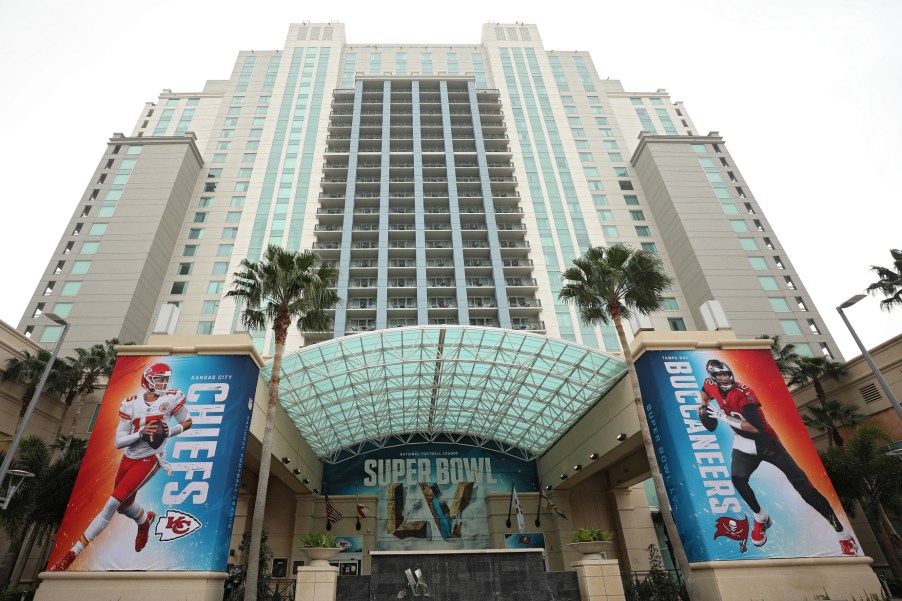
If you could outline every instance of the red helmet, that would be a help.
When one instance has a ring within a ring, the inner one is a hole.
[[[164,394],[169,390],[172,374],[171,368],[167,364],[161,363],[156,363],[147,368],[144,372],[142,378],[142,385],[147,391],[160,396]]]

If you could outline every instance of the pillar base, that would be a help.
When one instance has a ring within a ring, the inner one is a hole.
[[[618,560],[609,559],[603,559],[597,557],[586,557],[570,564],[576,569],[581,599],[583,601],[625,601],[625,597]]]
[[[830,599],[861,599],[872,593],[883,595],[880,583],[870,566],[872,559],[868,557],[826,557],[820,558],[775,559],[699,562],[691,564],[692,572],[700,598],[696,601],[796,601],[802,599],[812,599],[826,592]]]
[[[96,601],[100,599],[120,599],[131,601],[158,601],[165,599],[184,601],[222,601],[226,573],[207,571],[182,571],[124,572],[44,572],[39,575],[41,583],[34,597],[35,601]]]
[[[298,568],[295,596],[295,601],[336,601],[337,590],[338,568],[330,565],[328,566],[302,566]]]

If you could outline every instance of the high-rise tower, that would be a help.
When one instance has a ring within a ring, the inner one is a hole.
[[[662,312],[650,318],[656,329],[705,329],[698,307],[708,300],[718,300],[739,337],[778,334],[803,353],[838,355],[838,350],[718,132],[700,135],[682,104],[672,102],[665,91],[627,93],[619,82],[599,77],[587,52],[545,51],[534,24],[486,24],[479,45],[406,46],[348,44],[342,23],[293,23],[282,50],[240,52],[229,80],[209,80],[201,92],[163,92],[157,101],[146,105],[130,135],[113,135],[18,327],[41,343],[53,343],[61,329],[37,317],[50,310],[73,322],[66,346],[83,346],[113,336],[142,343],[170,304],[180,308],[174,332],[186,334],[227,333],[240,329],[235,305],[223,296],[240,259],[258,260],[266,244],[317,251],[341,270],[337,288],[344,302],[336,312],[334,331],[306,335],[305,344],[365,330],[424,324],[466,324],[530,330],[617,352],[614,329],[583,327],[572,307],[557,301],[561,272],[589,246],[622,242],[659,253],[675,281]],[[272,347],[271,332],[254,332],[257,347],[266,354]],[[301,335],[293,332],[289,345],[302,344]]]

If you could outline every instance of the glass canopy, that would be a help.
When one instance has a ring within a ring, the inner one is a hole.
[[[325,462],[339,461],[355,448],[362,450],[413,435],[427,439],[456,435],[460,441],[491,441],[497,450],[529,459],[542,455],[627,372],[622,359],[591,348],[522,331],[468,326],[421,326],[383,330],[344,337],[309,346],[283,357],[280,401],[314,452]],[[262,371],[269,378],[273,364],[269,364]]]

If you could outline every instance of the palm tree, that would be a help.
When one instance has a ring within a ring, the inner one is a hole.
[[[51,352],[41,348],[33,356],[28,350],[24,350],[21,357],[14,356],[7,359],[5,371],[0,376],[1,381],[15,381],[25,386],[21,399],[21,405],[19,417],[20,421],[24,414],[30,401],[36,390],[47,364],[51,357]],[[47,383],[47,387],[50,391],[59,392],[58,384],[60,371],[59,363],[55,363]]]
[[[883,431],[875,426],[863,425],[858,428],[843,448],[835,447],[819,453],[827,473],[847,513],[853,518],[860,506],[871,527],[895,577],[902,578],[902,563],[896,553],[891,537],[894,531],[887,512],[897,516],[902,515],[902,464],[898,457],[887,455],[879,447],[892,439]]]
[[[271,322],[275,340],[275,351],[272,366],[267,417],[262,444],[262,453],[251,530],[251,540],[246,589],[246,601],[256,601],[261,539],[272,452],[274,421],[279,400],[279,384],[281,373],[281,362],[288,330],[294,320],[301,332],[326,330],[331,320],[327,312],[341,301],[337,293],[330,285],[339,273],[335,268],[322,264],[318,254],[311,251],[293,252],[270,244],[260,262],[251,262],[245,259],[240,263],[241,270],[234,273],[232,289],[226,294],[246,306],[241,316],[243,324],[250,330],[260,330]]]
[[[834,444],[839,447],[844,447],[844,440],[839,433],[838,428],[844,426],[855,426],[864,420],[865,416],[859,413],[858,408],[855,404],[842,402],[835,400],[829,400],[824,405],[808,407],[802,419],[806,427],[827,433],[828,448],[832,448]]]
[[[120,344],[118,338],[112,338],[101,344],[95,344],[87,349],[81,347],[74,349],[77,356],[66,358],[65,362],[70,373],[70,381],[76,382],[74,389],[78,396],[73,417],[69,431],[67,441],[73,439],[79,418],[84,406],[85,399],[99,387],[101,378],[108,379],[112,372],[117,355],[114,347]],[[61,435],[63,420],[62,417],[57,428],[56,439]],[[64,455],[68,449],[68,444],[61,449]],[[62,416],[68,409],[68,404]]]
[[[779,335],[765,335],[756,336],[756,339],[768,339],[772,340],[771,351],[778,368],[781,374],[785,377],[791,377],[793,370],[796,366],[800,357],[795,351],[795,344],[791,343],[781,344],[781,340]]]
[[[881,292],[885,297],[880,304],[881,308],[885,310],[890,311],[897,306],[902,306],[902,250],[898,249],[891,249],[890,251],[893,261],[893,267],[888,268],[879,266],[871,266],[871,270],[877,273],[879,280],[873,283],[866,288],[867,292],[876,295]]]
[[[633,357],[624,332],[623,321],[633,314],[649,315],[661,309],[663,303],[662,294],[672,282],[656,254],[643,250],[638,250],[622,244],[615,244],[607,248],[601,247],[589,248],[583,255],[573,261],[573,265],[562,274],[564,284],[559,294],[560,299],[575,305],[582,321],[589,326],[613,322],[626,363],[636,410],[639,418],[640,430],[657,495],[661,506],[661,513],[674,547],[676,558],[688,588],[692,592],[694,586],[688,559],[679,538],[657,461],[643,405]]]
[[[844,364],[833,361],[825,357],[817,357],[799,356],[795,367],[790,371],[789,386],[800,386],[812,383],[818,400],[822,407],[826,407],[826,394],[822,384],[823,379],[837,380],[846,374],[847,369]]]

